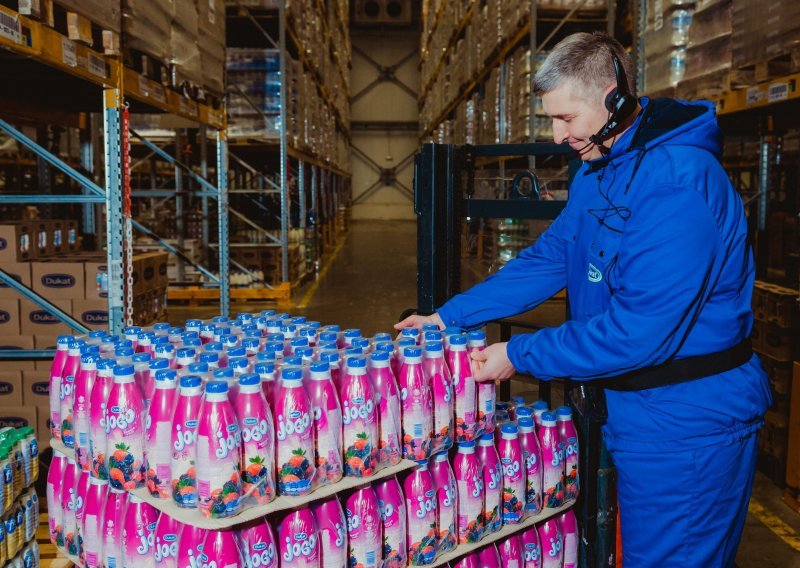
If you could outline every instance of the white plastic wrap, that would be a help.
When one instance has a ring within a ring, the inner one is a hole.
[[[113,31],[119,33],[121,29],[121,11],[120,0],[57,0],[57,4],[68,10],[79,14],[89,19],[104,29]]]

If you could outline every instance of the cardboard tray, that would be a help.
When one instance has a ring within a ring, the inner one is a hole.
[[[280,496],[268,504],[254,506],[242,509],[240,513],[233,517],[218,519],[203,517],[197,509],[190,509],[178,507],[172,499],[160,499],[151,496],[145,487],[129,491],[157,509],[166,513],[174,519],[183,523],[206,529],[221,529],[228,528],[254,520],[277,512],[291,510],[315,501],[327,498],[342,492],[368,485],[375,481],[412,469],[416,466],[415,462],[410,460],[402,460],[399,464],[380,470],[370,477],[364,478],[343,477],[340,482],[320,488],[306,495],[300,496]],[[67,448],[61,441],[51,440],[51,446],[63,454],[74,456],[74,450]]]

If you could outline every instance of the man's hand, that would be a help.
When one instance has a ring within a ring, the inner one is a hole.
[[[478,382],[484,382],[492,380],[507,380],[516,374],[516,370],[510,361],[507,355],[507,342],[492,344],[482,351],[475,350],[471,352],[471,358],[473,363],[474,373],[474,380]]]
[[[437,312],[429,316],[413,315],[394,325],[394,329],[400,331],[405,328],[414,328],[421,329],[424,324],[432,323],[437,325],[441,331],[445,327],[444,322],[438,314]]]

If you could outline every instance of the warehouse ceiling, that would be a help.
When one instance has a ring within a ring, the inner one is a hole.
[[[370,32],[378,30],[388,32],[419,33],[421,20],[421,0],[352,0],[350,4],[351,12],[350,16],[351,28],[353,32],[364,31]]]

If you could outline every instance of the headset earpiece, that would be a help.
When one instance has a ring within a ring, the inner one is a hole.
[[[611,113],[615,112],[616,103],[619,96],[618,88],[615,87],[612,91],[611,90],[605,99],[605,106],[607,110]]]
[[[604,103],[606,108],[610,114],[608,119],[604,126],[594,135],[590,137],[590,141],[598,145],[607,138],[623,123],[635,112],[637,105],[637,99],[629,90],[624,68],[621,62],[614,51],[610,47],[610,53],[614,70],[617,85],[606,97]]]

